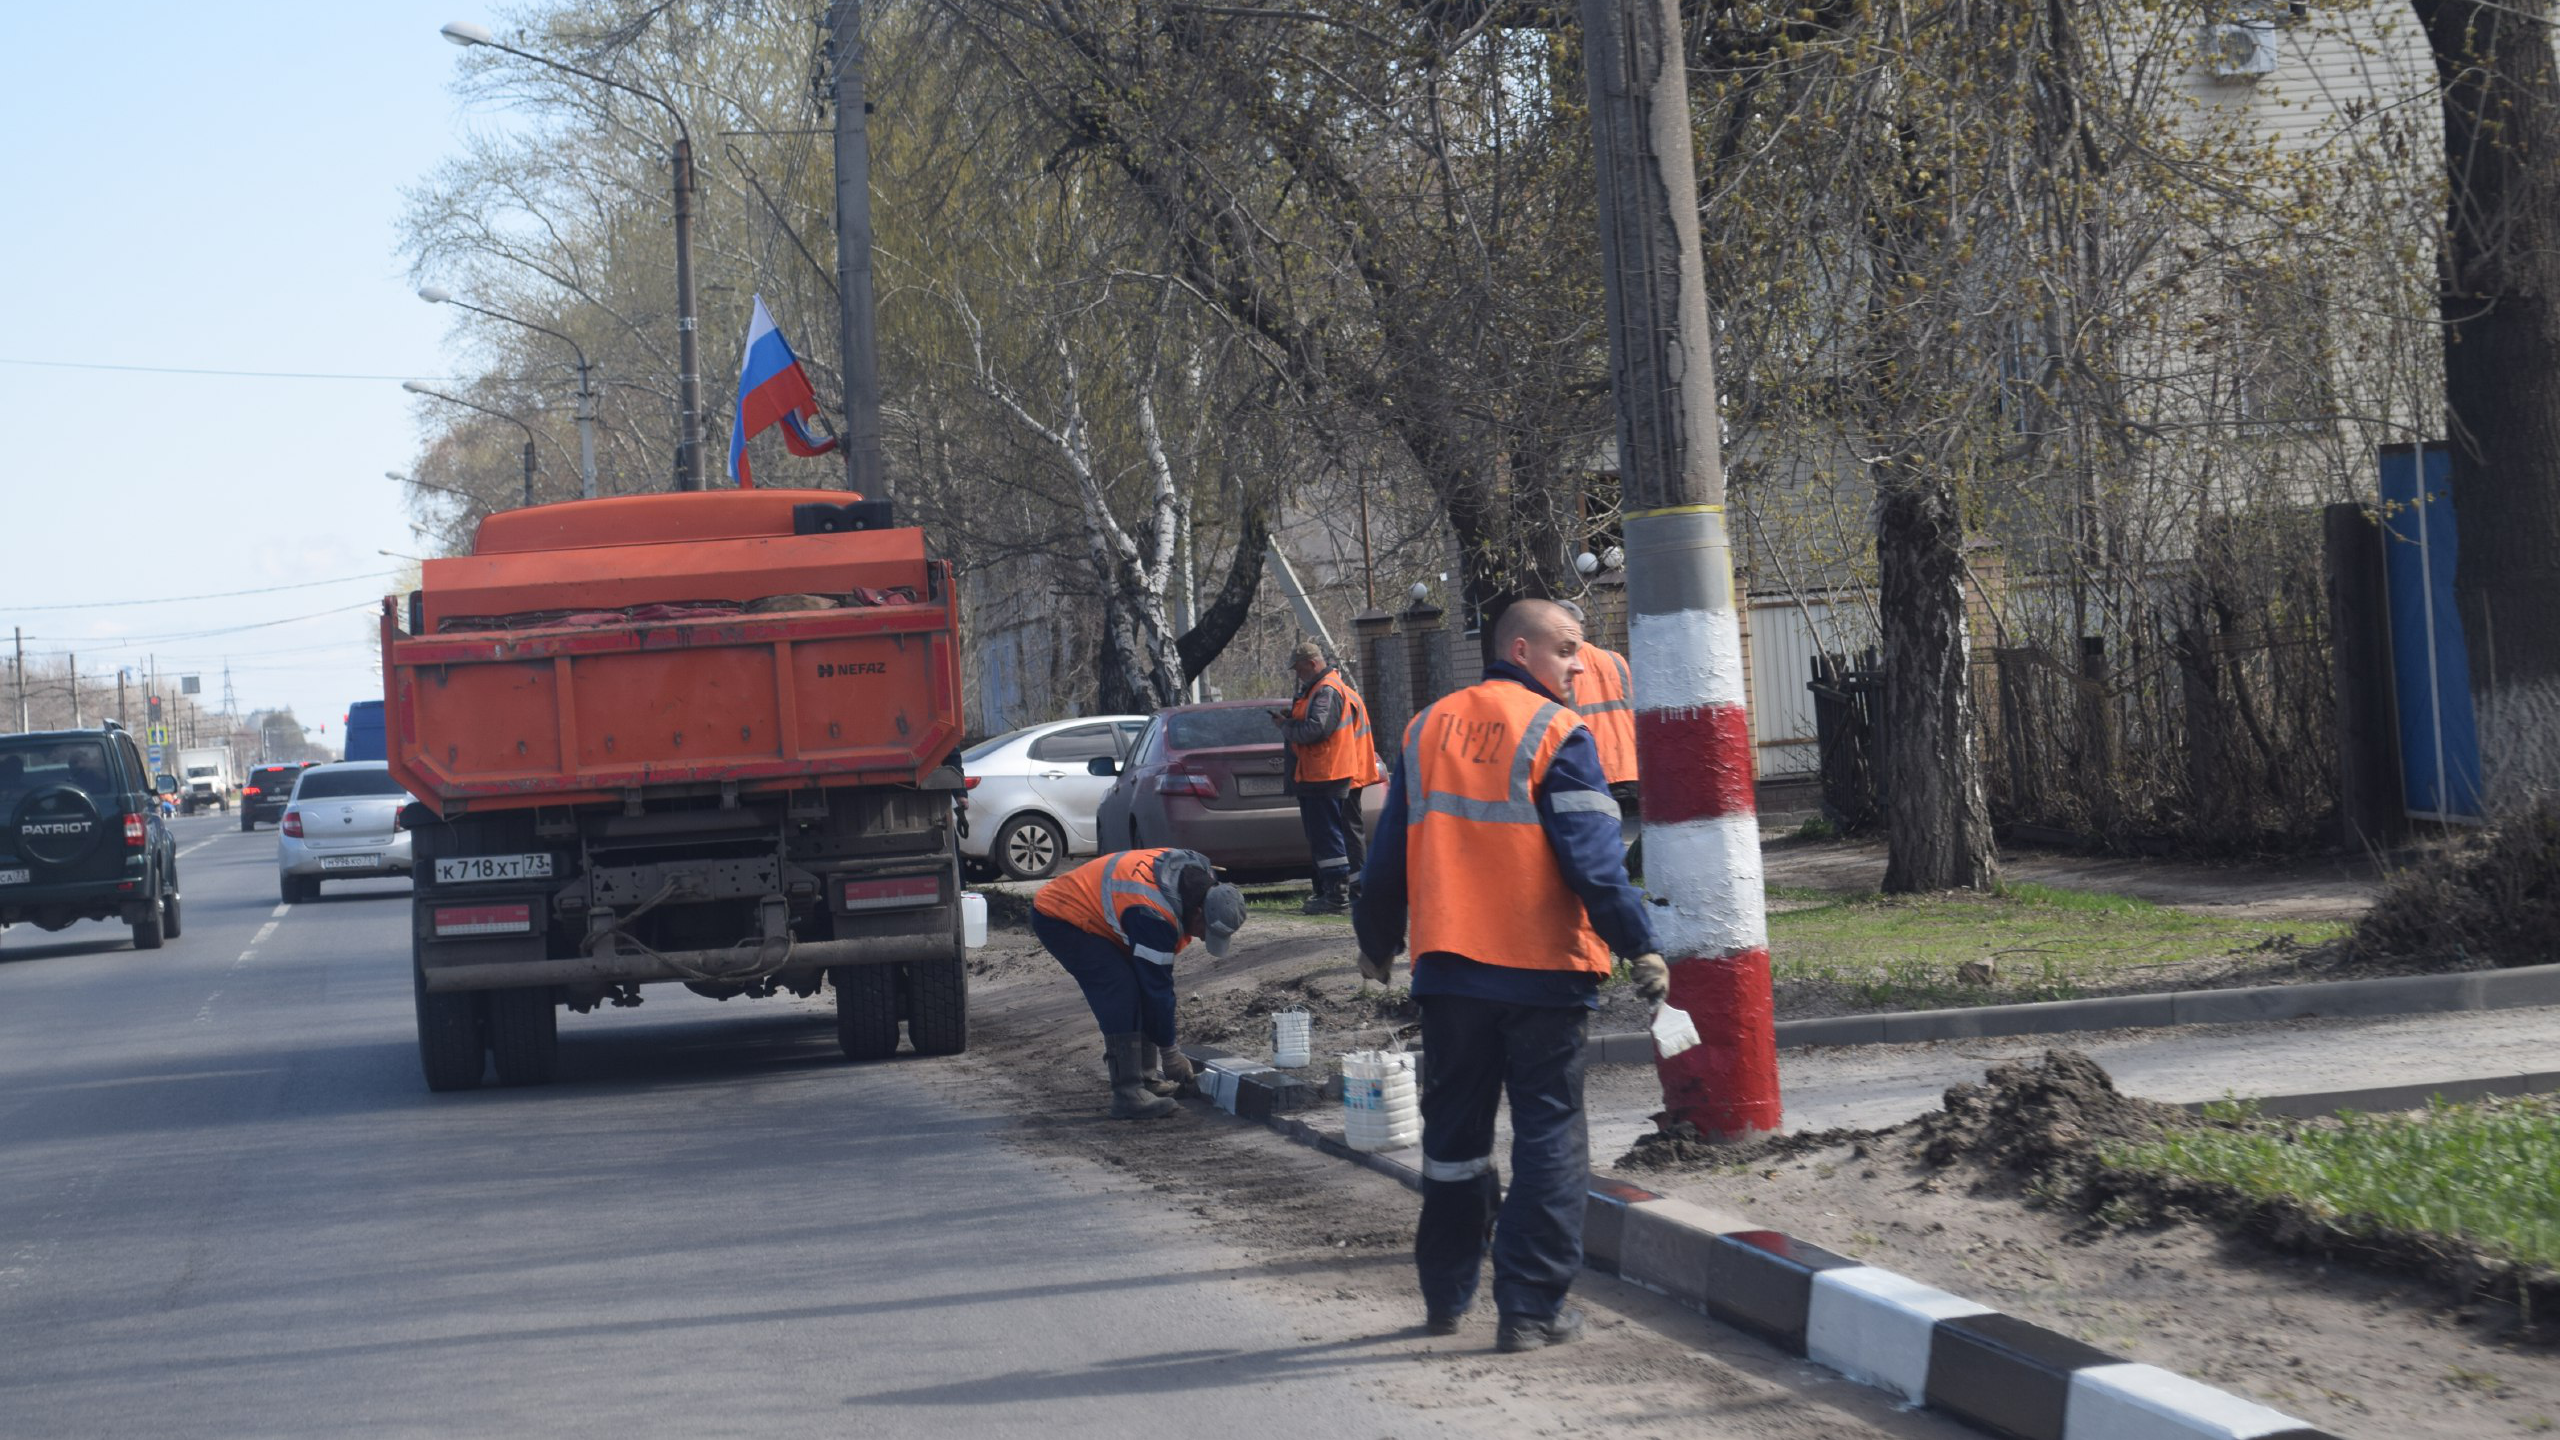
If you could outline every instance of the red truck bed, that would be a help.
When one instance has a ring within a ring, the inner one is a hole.
[[[386,599],[382,629],[388,761],[403,785],[440,814],[609,800],[633,791],[734,784],[743,792],[920,782],[949,755],[961,732],[957,617],[946,565],[926,559],[921,531],[897,529],[792,534],[794,510],[858,500],[846,492],[756,490],[638,496],[546,506],[489,517],[469,557],[429,561],[406,634],[396,602]]]

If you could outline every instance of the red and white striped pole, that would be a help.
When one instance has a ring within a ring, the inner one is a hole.
[[[1717,1140],[1776,1130],[1781,1122],[1763,890],[1739,625],[1723,506],[1725,493],[1678,0],[1582,0],[1585,51],[1595,137],[1613,386],[1618,411],[1632,668],[1647,888],[1656,899],[1657,937],[1670,967],[1670,1003],[1692,1015],[1702,1043],[1659,1064],[1668,1115]]]
[[[1641,785],[1646,883],[1653,897],[1657,938],[1671,970],[1669,1003],[1693,1016],[1701,1043],[1657,1062],[1668,1114],[1716,1140],[1779,1129],[1781,1114],[1752,744],[1745,697],[1739,621],[1722,506],[1699,505],[1630,514],[1625,526],[1637,756]]]

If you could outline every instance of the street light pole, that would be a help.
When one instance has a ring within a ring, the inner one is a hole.
[[[579,427],[581,498],[594,499],[598,495],[594,456],[595,397],[591,383],[592,367],[580,344],[566,333],[518,317],[460,300],[440,287],[427,285],[416,292],[427,303],[448,304],[555,338],[568,345],[575,355],[579,378],[577,419]]]
[[[535,502],[534,493],[537,455],[534,430],[525,422],[511,414],[433,389],[418,381],[403,381],[403,390],[449,403],[506,421],[517,426],[526,435],[523,450],[523,505],[530,508]]]
[[[577,76],[654,103],[667,112],[677,129],[672,155],[679,347],[679,397],[680,419],[676,488],[684,492],[704,489],[696,294],[692,270],[691,224],[695,177],[689,129],[679,108],[657,94],[590,70],[498,42],[484,26],[457,20],[441,27],[442,36],[459,47],[482,45],[542,66]]]

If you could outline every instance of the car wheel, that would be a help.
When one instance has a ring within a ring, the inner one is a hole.
[[[152,950],[161,948],[165,939],[163,901],[155,898],[143,916],[131,922],[131,930],[134,948],[138,950]]]
[[[439,1093],[477,1088],[487,1064],[479,1017],[479,996],[468,992],[429,993],[424,984],[422,964],[416,954],[423,942],[413,937],[413,982],[421,1066],[429,1090]]]
[[[486,995],[488,1044],[499,1083],[506,1086],[533,1086],[551,1083],[557,1071],[557,1007],[548,987],[492,991]]]
[[[829,973],[835,991],[839,1045],[849,1060],[864,1061],[887,1059],[895,1054],[898,1043],[898,1016],[895,967],[886,964],[836,967]]]
[[[306,883],[302,878],[290,875],[279,875],[279,892],[281,901],[286,904],[301,903],[311,898],[305,887]]]
[[[915,1051],[920,1055],[953,1055],[967,1051],[967,981],[964,956],[956,953],[946,959],[906,964],[910,1010],[907,1029]]]
[[[1043,816],[1027,815],[1010,819],[998,833],[990,853],[1006,875],[1015,880],[1042,879],[1054,874],[1067,850],[1066,838],[1054,823]]]
[[[181,934],[181,897],[173,874],[166,879],[162,905],[163,933],[168,938],[178,938]]]
[[[250,832],[255,830],[255,821],[249,813],[244,811],[240,818],[240,828],[242,832]]]

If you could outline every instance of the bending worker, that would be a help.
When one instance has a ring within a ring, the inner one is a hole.
[[[1303,909],[1307,914],[1337,913],[1346,907],[1350,879],[1362,864],[1364,847],[1360,824],[1360,792],[1378,779],[1378,764],[1365,703],[1314,642],[1302,642],[1292,653],[1291,668],[1301,684],[1289,710],[1272,714],[1291,750],[1292,783],[1314,865],[1313,890]]]
[[[1636,992],[1651,1000],[1667,994],[1667,969],[1657,952],[1644,898],[1629,882],[1620,855],[1618,819],[1587,728],[1568,701],[1583,644],[1579,625],[1556,603],[1521,599],[1501,613],[1483,682],[1440,699],[1410,723],[1353,914],[1364,976],[1384,982],[1411,927],[1412,993],[1423,1009],[1423,1195],[1414,1253],[1430,1333],[1451,1335],[1472,1306],[1490,1228],[1500,1351],[1529,1350],[1580,1338],[1583,1316],[1562,1303],[1581,1261],[1588,1145],[1582,1102],[1587,1021],[1614,952],[1631,957]],[[1497,1104],[1507,1088],[1513,1108],[1512,1187],[1505,1197],[1491,1153]]]
[[[1202,940],[1213,958],[1223,958],[1246,913],[1238,888],[1215,882],[1209,862],[1197,852],[1180,849],[1145,849],[1106,854],[1046,883],[1034,898],[1033,933],[1077,982],[1104,1035],[1111,1087],[1110,1116],[1132,1119],[1159,1117],[1177,1108],[1170,1094],[1193,1073],[1174,1040],[1173,958],[1194,938]]]

